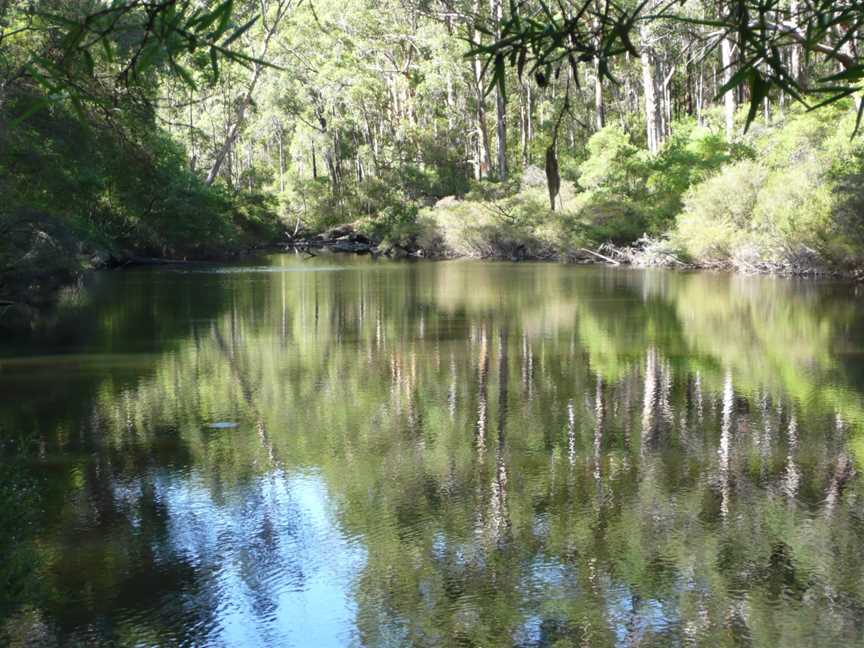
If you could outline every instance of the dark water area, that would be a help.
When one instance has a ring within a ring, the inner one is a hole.
[[[845,283],[540,264],[445,262],[398,263],[351,257],[279,255],[236,266],[101,273],[70,293],[27,334],[0,340],[0,644],[16,646],[864,646],[864,323],[861,289]]]

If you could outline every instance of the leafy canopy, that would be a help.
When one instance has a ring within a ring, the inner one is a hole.
[[[494,39],[486,45],[476,44],[470,55],[483,55],[493,70],[491,88],[497,85],[504,90],[506,65],[515,67],[521,79],[527,72],[543,87],[565,66],[569,66],[578,84],[578,64],[593,63],[602,77],[615,82],[609,63],[624,53],[639,56],[633,41],[635,32],[662,20],[689,25],[700,30],[700,37],[706,41],[705,56],[715,50],[725,37],[737,40],[739,52],[729,79],[717,92],[722,95],[740,86],[749,86],[750,105],[747,117],[747,127],[754,120],[764,99],[772,89],[784,91],[811,109],[827,105],[864,90],[864,64],[851,52],[855,37],[864,23],[864,3],[860,0],[815,0],[789,4],[776,0],[728,0],[715,15],[694,16],[681,0],[642,0],[636,3],[623,3],[610,0],[510,0],[510,11],[497,32],[481,25],[476,28]],[[820,57],[837,65],[831,72],[805,82],[791,73],[789,58],[781,55],[792,46],[801,47],[806,57]],[[858,113],[856,131],[860,125],[864,106],[862,101]]]

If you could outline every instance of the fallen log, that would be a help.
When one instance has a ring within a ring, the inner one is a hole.
[[[618,266],[622,264],[620,262],[612,258],[591,250],[586,248],[578,248],[583,252],[587,253],[603,260],[610,264]]]

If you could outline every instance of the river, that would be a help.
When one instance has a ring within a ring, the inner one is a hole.
[[[100,272],[72,290],[26,334],[0,341],[0,640],[12,645],[403,646],[864,646],[864,439],[864,310],[858,288],[848,283],[532,263],[394,262],[338,255],[309,258],[285,254],[227,266]]]

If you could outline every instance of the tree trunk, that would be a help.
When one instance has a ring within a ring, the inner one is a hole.
[[[234,120],[222,145],[217,153],[216,157],[205,181],[207,185],[212,185],[219,173],[227,155],[235,143],[245,122],[245,113],[251,104],[254,91],[263,69],[263,65],[255,64],[246,91],[239,102]]]
[[[596,128],[599,132],[605,125],[605,112],[602,81],[602,76],[600,70],[600,62],[598,59],[595,63],[595,72],[596,76],[594,90],[594,107]],[[593,24],[594,32],[599,34],[600,29],[599,19],[594,19]],[[595,9],[599,14],[601,9],[599,1],[595,3]],[[599,47],[599,42],[595,44]]]
[[[660,130],[661,126],[659,117],[658,102],[655,84],[655,74],[653,56],[649,44],[650,34],[644,24],[641,30],[642,40],[640,58],[641,63],[645,104],[646,130],[648,149],[651,154],[657,154],[662,140]]]
[[[734,135],[734,116],[736,108],[736,101],[734,89],[730,89],[725,93],[724,98],[725,126],[726,137],[727,141],[731,141]],[[728,35],[722,38],[721,43],[721,52],[722,82],[724,86],[732,78],[732,43]]]
[[[488,173],[490,156],[489,136],[486,124],[485,101],[483,90],[482,63],[479,57],[475,56],[473,60],[474,84],[474,89],[476,104],[475,114],[479,153],[474,179],[481,180],[484,174]],[[483,34],[476,29],[473,33],[474,42],[479,44]],[[475,11],[479,10],[479,0],[475,0]]]
[[[498,174],[499,180],[505,181],[508,176],[506,150],[506,107],[503,93],[500,85],[496,85],[496,112],[497,134],[497,152]],[[490,7],[495,27],[496,39],[500,40],[501,36],[501,21],[503,17],[503,9],[501,0],[490,0]]]
[[[790,58],[790,73],[794,81],[800,83],[802,82],[801,73],[801,49],[798,44],[791,45]],[[792,22],[797,25],[798,21],[797,22],[798,0],[792,0],[790,3],[790,13]]]
[[[335,194],[339,191],[341,175],[338,153],[338,138],[334,135],[332,146],[325,154],[325,161],[331,181],[331,191]]]
[[[448,143],[450,140],[454,127],[453,115],[455,111],[454,100],[454,93],[452,75],[448,69],[446,77],[447,99],[447,111],[448,133]]]
[[[280,193],[284,193],[285,188],[284,177],[285,170],[284,159],[284,130],[282,124],[279,125],[278,138],[279,162],[279,173]]]
[[[475,117],[477,121],[478,159],[476,179],[481,180],[483,176],[489,173],[489,132],[486,127],[486,101],[483,96],[483,80],[480,75],[481,69],[481,64],[479,59],[475,59],[474,68],[474,72],[477,106],[475,113]]]
[[[520,83],[520,143],[521,157],[523,166],[528,166],[528,150],[527,127],[526,90],[526,83]]]
[[[595,82],[594,104],[595,112],[595,118],[597,130],[601,130],[605,125],[605,112],[602,79],[599,70],[599,63],[597,69],[597,74]]]

